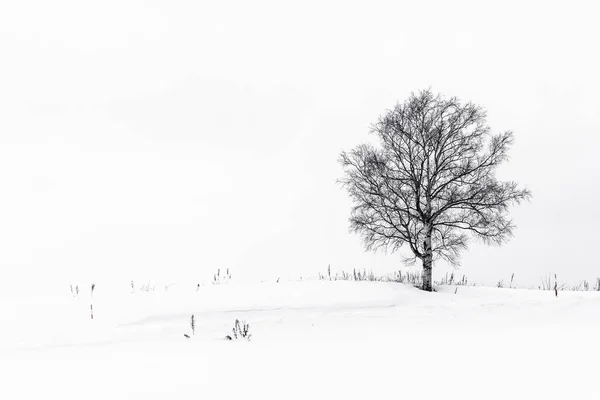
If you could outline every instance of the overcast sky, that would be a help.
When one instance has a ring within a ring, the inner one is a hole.
[[[39,1],[1,1],[0,6],[0,268],[3,282],[24,278],[68,283],[107,279],[193,281],[210,278],[217,268],[230,268],[235,277],[311,276],[327,269],[365,268],[380,272],[401,268],[400,256],[364,253],[360,238],[348,233],[349,199],[335,181],[342,173],[337,161],[339,153],[369,139],[368,127],[378,116],[414,91],[426,88],[485,106],[493,131],[514,130],[516,143],[499,176],[518,181],[533,190],[532,202],[513,209],[516,236],[504,247],[488,247],[474,243],[463,256],[461,270],[474,282],[492,284],[513,274],[520,284],[537,284],[543,274],[558,272],[559,279],[572,283],[600,276],[600,263],[597,258],[599,210],[600,91],[597,10],[592,2],[493,2],[306,1],[300,2],[264,1]]]

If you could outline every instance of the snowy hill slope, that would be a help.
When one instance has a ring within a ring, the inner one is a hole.
[[[110,290],[97,287],[92,300],[88,289],[75,299],[67,293],[21,301],[9,298],[0,305],[0,372],[4,378],[0,390],[1,399],[116,399],[217,398],[398,398],[408,395],[418,398],[523,398],[588,396],[595,394],[596,364],[600,357],[600,292],[561,292],[556,299],[551,292],[467,287],[440,287],[438,293],[425,293],[409,286],[394,283],[313,281],[309,282],[217,285],[195,288],[176,285],[166,291],[128,293],[127,288]],[[253,341],[225,341],[236,318],[249,322]],[[188,319],[195,314],[196,332],[189,340],[183,334],[192,335]],[[94,308],[94,320],[90,320],[90,299]]]

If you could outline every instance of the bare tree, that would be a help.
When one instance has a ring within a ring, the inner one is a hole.
[[[507,153],[513,141],[513,134],[509,132],[494,135],[487,124],[485,110],[471,103],[463,104],[456,98],[447,99],[426,90],[410,96],[408,100],[385,113],[370,129],[380,140],[380,147],[364,144],[341,154],[340,159],[345,173],[340,182],[347,190],[353,202],[350,220],[351,231],[358,233],[363,237],[367,250],[383,249],[394,252],[407,243],[413,255],[403,259],[409,264],[421,259],[423,268],[423,290],[432,291],[432,268],[434,260],[442,259],[454,266],[458,265],[460,251],[467,248],[469,234],[488,244],[501,244],[512,235],[514,225],[507,215],[509,206],[530,198],[531,194],[527,189],[520,189],[514,181],[503,182],[496,179],[495,170],[507,157]]]

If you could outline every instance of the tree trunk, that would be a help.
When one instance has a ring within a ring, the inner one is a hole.
[[[422,290],[427,291],[431,292],[432,290],[432,262],[431,257],[425,256],[427,257],[423,259],[423,266],[422,279],[423,285]]]
[[[423,285],[422,290],[432,292],[432,271],[433,257],[431,235],[432,237],[432,226],[428,225],[426,229],[426,235],[425,240],[423,245],[424,249],[423,265],[423,269],[422,276]]]

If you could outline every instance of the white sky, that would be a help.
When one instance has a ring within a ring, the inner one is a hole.
[[[333,269],[367,268],[377,272],[400,268],[400,257],[364,253],[359,237],[348,234],[349,200],[335,182],[342,172],[336,161],[339,153],[369,139],[368,127],[380,114],[415,91],[431,86],[432,90],[475,102],[487,108],[493,130],[514,130],[516,141],[511,160],[500,174],[525,184],[534,192],[533,201],[512,211],[518,228],[512,242],[500,248],[474,244],[463,257],[462,271],[474,282],[493,283],[513,273],[520,284],[537,284],[541,275],[551,272],[572,283],[600,276],[600,264],[596,255],[600,169],[598,165],[600,92],[597,14],[594,2],[484,2],[310,1],[284,4],[280,1],[125,1],[56,1],[4,1],[0,3],[0,281],[11,282],[22,278],[66,283],[108,279],[208,280],[217,268],[231,268],[235,277],[309,276],[332,265]]]

